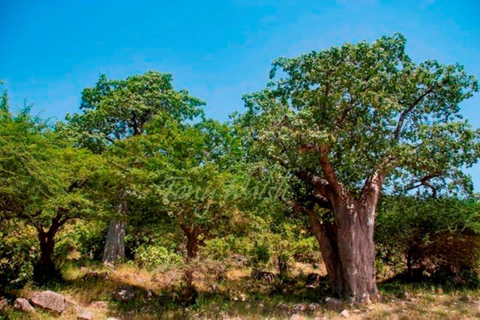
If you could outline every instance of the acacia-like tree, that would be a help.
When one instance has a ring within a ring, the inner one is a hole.
[[[46,282],[60,275],[53,259],[57,235],[65,224],[79,218],[85,218],[92,215],[92,204],[88,197],[86,187],[95,168],[99,166],[99,159],[86,150],[77,149],[67,146],[69,142],[64,140],[45,123],[30,115],[28,107],[16,116],[8,110],[7,98],[5,93],[0,104],[0,219],[19,219],[36,230],[39,246],[39,257],[34,266],[34,279],[39,282]]]
[[[423,190],[437,196],[451,192],[469,192],[472,188],[470,179],[459,169],[470,166],[478,160],[480,131],[472,129],[468,122],[461,117],[459,104],[479,89],[473,76],[469,76],[461,65],[443,65],[435,61],[428,61],[418,64],[413,62],[405,52],[405,38],[397,34],[391,37],[383,37],[372,43],[348,44],[290,59],[282,58],[275,61],[270,75],[272,80],[266,89],[245,97],[247,112],[238,119],[250,136],[250,154],[281,166],[297,187],[296,208],[310,214],[313,231],[318,239],[334,292],[353,302],[363,302],[378,296],[374,270],[375,252],[373,237],[376,206],[383,187],[387,184],[392,191]],[[317,208],[324,208],[333,213],[333,219],[322,219]]]

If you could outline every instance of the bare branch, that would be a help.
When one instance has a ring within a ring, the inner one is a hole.
[[[441,176],[438,174],[432,174],[426,176],[415,182],[411,183],[411,187],[406,188],[406,191],[409,191],[424,186],[431,189],[433,198],[437,198],[437,191],[436,187],[431,184],[430,181],[431,179]]]
[[[397,126],[394,132],[394,138],[397,142],[399,140],[401,131],[403,127],[405,120],[408,115],[423,99],[426,96],[430,93],[434,91],[431,87],[427,90],[420,96],[400,114],[399,120],[397,124]]]

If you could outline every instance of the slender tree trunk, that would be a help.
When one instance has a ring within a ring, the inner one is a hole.
[[[187,286],[186,289],[186,296],[185,298],[191,302],[195,301],[198,295],[198,293],[194,285],[193,280],[193,276],[194,270],[192,265],[191,267],[191,263],[198,255],[198,238],[201,233],[201,229],[197,227],[189,227],[182,224],[181,227],[187,239],[186,247],[187,251],[187,255],[186,260],[188,266],[185,271],[184,278]]]
[[[116,219],[112,219],[109,225],[104,252],[103,256],[102,261],[105,265],[114,266],[116,259],[121,259],[125,257],[125,229],[126,225],[124,221]]]
[[[34,267],[34,280],[38,282],[43,283],[47,282],[57,276],[57,271],[54,263],[52,257],[54,251],[55,243],[54,239],[55,233],[45,232],[41,228],[38,232],[38,236],[40,244],[40,257]]]
[[[191,260],[197,257],[198,253],[198,235],[194,234],[196,233],[190,233],[192,234],[187,235],[187,246],[186,244],[187,252],[187,256],[189,260]]]
[[[52,219],[50,228],[45,232],[43,225],[40,223],[34,223],[35,228],[37,229],[38,237],[40,244],[40,257],[34,267],[34,274],[33,276],[35,281],[41,283],[45,283],[53,279],[60,277],[60,274],[54,263],[52,258],[55,246],[55,236],[59,230],[70,218],[62,216],[66,211],[59,211],[56,216]]]
[[[374,206],[369,204],[365,205],[355,201],[341,203],[334,207],[335,218],[333,224],[321,224],[314,212],[310,212],[312,223],[312,230],[316,237],[321,249],[334,294],[355,303],[369,302],[378,298],[375,274],[375,251],[373,238],[374,220]]]

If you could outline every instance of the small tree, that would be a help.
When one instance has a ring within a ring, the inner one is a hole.
[[[443,65],[435,61],[427,61],[419,64],[413,63],[405,52],[405,38],[398,34],[392,37],[383,37],[373,43],[348,44],[290,59],[283,58],[275,60],[271,74],[272,81],[265,90],[246,96],[245,100],[248,111],[237,120],[242,123],[250,138],[250,156],[266,159],[282,166],[294,185],[298,185],[297,194],[298,209],[309,213],[335,293],[354,302],[362,302],[378,296],[374,270],[375,252],[373,238],[375,212],[381,191],[385,184],[397,190],[405,191],[417,188],[429,190],[434,197],[449,191],[470,192],[472,188],[469,178],[459,169],[470,166],[479,158],[479,131],[472,130],[468,122],[461,119],[459,104],[479,89],[473,76],[468,76],[461,65]],[[317,208],[325,208],[333,213],[333,219],[321,220]],[[283,79],[275,76],[280,68]]]
[[[159,115],[168,114],[178,122],[204,115],[201,107],[205,103],[194,97],[190,96],[186,90],[177,91],[172,87],[172,75],[151,71],[141,75],[136,75],[123,80],[108,80],[105,74],[101,76],[95,87],[84,89],[82,93],[81,114],[67,115],[68,127],[68,133],[75,136],[78,145],[89,149],[96,153],[103,153],[113,144],[130,137],[144,135],[146,125]],[[116,194],[109,197],[116,199],[112,204],[116,209],[116,214],[110,223],[104,251],[103,262],[112,265],[117,258],[123,258],[125,254],[124,240],[125,234],[126,218],[128,210],[128,190],[120,190],[115,187]]]

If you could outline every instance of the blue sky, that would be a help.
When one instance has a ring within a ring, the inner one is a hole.
[[[219,120],[226,120],[232,111],[243,109],[241,95],[263,88],[266,84],[271,61],[282,56],[291,57],[314,50],[319,50],[347,42],[372,41],[381,36],[401,32],[408,38],[407,51],[414,60],[436,59],[443,63],[462,63],[468,72],[480,79],[480,0],[462,1],[421,0],[417,1],[348,0],[326,1],[253,0],[239,1],[48,1],[0,0],[0,79],[5,80],[13,106],[21,106],[24,99],[35,104],[33,111],[43,116],[63,119],[64,115],[78,110],[81,89],[94,85],[100,74],[106,73],[109,78],[121,78],[151,70],[173,73],[175,87],[188,89],[192,94],[207,101],[206,114]],[[480,127],[480,93],[463,104],[463,113],[475,127]],[[480,164],[468,171],[473,175],[477,191],[480,191]]]

